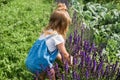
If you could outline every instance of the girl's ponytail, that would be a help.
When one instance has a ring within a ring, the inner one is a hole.
[[[65,4],[63,3],[58,3],[57,10],[60,10],[67,11],[67,8]]]

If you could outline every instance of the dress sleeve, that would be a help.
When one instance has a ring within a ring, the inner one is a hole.
[[[61,43],[64,43],[64,37],[63,39],[62,35],[56,35],[53,39],[55,43],[55,46]]]

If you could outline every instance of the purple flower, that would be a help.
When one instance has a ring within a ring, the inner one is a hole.
[[[97,65],[96,60],[93,60],[93,72],[96,72],[96,67]]]
[[[98,66],[98,70],[97,68],[98,74],[102,68],[103,64],[103,62],[102,60]]]
[[[85,62],[86,60],[86,65],[89,66],[91,61],[89,54],[88,56],[86,56]]]
[[[86,73],[86,79],[88,80],[89,76],[89,73],[87,69],[85,75]]]
[[[89,43],[88,41],[84,41],[84,49],[87,53],[89,50],[89,46],[90,48]]]
[[[67,74],[68,74],[69,66],[67,61],[64,66],[65,72]]]
[[[75,57],[73,57],[73,64],[76,65],[77,63],[77,58]]]
[[[77,80],[80,80],[80,75],[78,73],[77,78]]]
[[[58,63],[55,63],[54,69],[57,70],[58,70]]]
[[[81,39],[79,33],[77,37],[78,37],[78,44],[79,42],[78,46],[80,46],[80,41]]]
[[[84,26],[85,26],[83,23],[81,27],[80,25],[81,29],[81,33],[79,36],[79,33],[77,29],[74,32],[73,37],[72,34],[70,34],[68,42],[69,42],[68,45],[69,45],[68,48],[69,52],[74,56],[73,61],[73,66],[74,67],[70,68],[69,69],[73,69],[69,71],[72,71],[72,73],[73,74],[68,74],[68,66],[67,62],[66,64],[64,60],[64,65],[65,63],[64,68],[66,74],[67,72],[67,75],[71,75],[70,76],[67,76],[67,77],[71,77],[71,76],[72,75],[73,79],[78,80],[80,80],[80,76],[82,79],[82,75],[84,79],[85,76],[88,80],[89,78],[92,79],[103,79],[103,78],[105,79],[107,77],[111,77],[109,76],[113,77],[113,74],[112,76],[111,72],[115,72],[114,76],[115,75],[116,75],[118,63],[117,61],[116,64],[115,63],[111,69],[111,67],[108,63],[107,65],[107,61],[105,64],[106,68],[104,66],[104,56],[102,54],[102,49],[100,47],[96,47],[94,43],[91,45],[88,41],[84,40],[86,41],[83,41],[84,37]],[[78,57],[76,58],[77,55],[80,55],[78,59]],[[64,73],[63,78],[65,75],[65,80],[66,78],[66,76]],[[78,71],[79,75],[77,73]],[[75,65],[78,64],[80,65]],[[76,69],[77,68],[79,69]]]
[[[49,67],[47,67],[46,71],[48,76],[50,80],[52,80],[53,73],[51,72],[51,68]]]
[[[101,61],[98,66],[97,70],[98,78],[99,78],[101,73],[100,73],[102,69],[103,63],[103,61]]]
[[[76,71],[73,71],[72,75],[74,80],[78,79],[77,78],[77,74]]]
[[[112,65],[112,68],[111,75],[113,75],[117,73],[116,69],[117,71],[118,61],[116,61],[116,63]]]
[[[62,74],[62,80],[65,80],[65,74]]]
[[[57,77],[60,77],[61,76],[58,65],[59,64],[55,63],[54,69]]]
[[[105,76],[108,77],[109,71],[109,66],[107,64],[104,74],[104,78]]]
[[[92,52],[95,47],[95,46],[94,42],[91,47],[89,49],[89,54]]]
[[[86,55],[85,57],[85,52],[82,51],[80,52],[81,58],[80,66],[83,67],[84,65],[85,59]]]
[[[105,75],[104,74],[104,69],[102,67],[101,72],[101,76]]]

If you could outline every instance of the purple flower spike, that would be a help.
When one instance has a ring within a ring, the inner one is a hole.
[[[54,69],[56,73],[56,76],[59,77],[61,76],[58,65],[59,64],[55,63]]]
[[[115,78],[118,71],[117,70],[119,66],[117,61],[113,66],[112,63],[105,62],[109,59],[107,57],[106,59],[106,54],[102,54],[103,47],[102,49],[101,46],[97,45],[95,47],[94,41],[92,44],[85,40],[84,36],[84,32],[85,26],[84,24],[80,25],[79,26],[79,22],[75,24],[78,26],[76,27],[80,26],[81,30],[81,31],[77,28],[74,29],[74,33],[71,33],[67,41],[67,46],[66,44],[68,52],[73,56],[73,66],[70,67],[72,68],[68,68],[68,64],[65,62],[68,61],[64,58],[62,58],[64,62],[64,66],[61,68],[65,67],[64,68],[64,71],[61,73],[66,73],[60,76],[65,77],[65,80],[72,78],[70,79],[75,80],[80,80],[80,78],[83,79],[86,77],[86,79],[90,79],[90,80],[94,79],[99,80],[103,80],[103,79],[107,80],[113,77]],[[112,64],[112,69],[111,67]],[[61,69],[61,70],[62,71],[63,69]]]
[[[103,65],[103,61],[101,61],[99,65],[97,70],[98,72],[98,74],[101,70]]]
[[[47,74],[50,80],[52,80],[52,77],[50,77],[54,75],[53,74],[50,70],[52,69],[49,67],[47,67],[46,72],[47,70]]]
[[[90,48],[89,43],[88,41],[84,41],[84,50],[88,52],[89,50],[89,46]]]
[[[86,54],[83,50],[82,55],[85,61]]]
[[[73,74],[73,80],[76,80],[77,79],[77,75],[76,71],[73,71],[72,76]]]
[[[76,65],[77,63],[77,58],[73,57],[73,64]]]
[[[66,75],[62,74],[62,80],[65,80],[65,76]]]
[[[89,76],[89,73],[87,69],[86,74],[86,79],[88,80]]]
[[[88,56],[86,56],[85,62],[86,60],[86,65],[89,66],[91,61],[89,54]]]
[[[104,72],[103,67],[101,70],[101,75],[103,78]]]
[[[81,61],[80,66],[83,67],[84,65],[85,59],[86,55],[85,57],[85,52],[81,51],[80,55],[83,57],[81,57]]]
[[[93,72],[97,71],[96,70],[96,66],[97,66],[96,60],[93,60]]]
[[[104,75],[105,76],[107,77],[109,73],[109,66],[107,65],[105,70]]]
[[[65,73],[68,74],[69,66],[67,61],[64,66],[65,66]]]
[[[79,69],[83,67],[84,61],[82,56],[81,61],[78,68],[79,68]]]
[[[80,80],[80,75],[78,73],[77,78],[77,80]]]
[[[81,37],[80,39],[80,35],[78,35],[78,43],[80,43]],[[79,46],[81,45],[79,44],[78,44]]]
[[[89,54],[92,53],[93,49],[95,48],[95,44],[93,43],[91,47],[89,49]]]
[[[101,76],[101,74],[100,76],[103,64],[103,62],[102,60],[98,66],[97,70],[98,78]]]

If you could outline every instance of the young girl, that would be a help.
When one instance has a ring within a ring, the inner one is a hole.
[[[44,80],[46,76],[46,72],[45,71],[47,68],[48,67],[50,68],[50,72],[52,73],[51,79],[54,80],[55,80],[55,72],[53,68],[52,67],[54,62],[56,58],[62,62],[62,58],[70,64],[68,65],[72,65],[72,56],[70,56],[70,55],[66,50],[65,45],[66,33],[68,29],[69,25],[71,21],[71,19],[67,11],[67,9],[65,5],[66,4],[59,3],[57,9],[51,14],[50,19],[48,25],[43,32],[39,38],[34,44],[30,51],[26,60],[26,66],[28,69],[30,71],[35,74],[35,73],[39,73],[39,76],[40,80]]]

